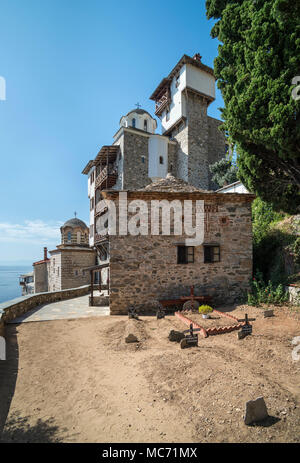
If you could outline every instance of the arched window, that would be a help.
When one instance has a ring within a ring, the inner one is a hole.
[[[70,231],[67,233],[67,241],[70,242],[71,242],[72,235]]]
[[[136,126],[136,120],[134,117],[132,120],[132,127],[135,128]]]
[[[144,131],[147,131],[148,130],[148,126],[146,118],[144,121]]]
[[[159,162],[160,164],[164,164],[164,161],[163,156],[160,156],[159,158]]]

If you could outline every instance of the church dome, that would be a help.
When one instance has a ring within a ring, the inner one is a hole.
[[[64,223],[60,229],[61,233],[61,244],[67,245],[84,246],[88,246],[89,242],[89,229],[85,223],[81,220],[75,217],[68,220]]]
[[[87,227],[87,225],[81,220],[77,218],[73,218],[66,221],[61,228],[69,227],[74,228],[79,228],[86,229]]]
[[[132,128],[148,132],[149,133],[154,134],[157,127],[157,121],[153,118],[149,112],[141,108],[137,108],[130,111],[124,116],[121,117],[120,122],[120,127],[132,127]]]

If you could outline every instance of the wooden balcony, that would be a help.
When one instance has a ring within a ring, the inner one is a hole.
[[[164,93],[160,96],[158,100],[156,100],[155,113],[155,115],[160,116],[163,111],[171,102],[171,100],[169,88],[167,88]]]
[[[120,149],[119,145],[106,145],[101,148],[96,157],[94,161],[94,165],[96,165],[100,163],[106,163],[106,164],[115,162],[118,153]]]
[[[105,201],[104,200],[100,200],[96,205],[95,210],[95,217],[104,213],[108,210],[108,208]]]
[[[96,178],[95,183],[95,189],[99,188],[100,190],[113,188],[111,187],[115,185],[118,177],[118,173],[117,171],[114,167],[104,166],[106,167],[102,168],[99,174]]]

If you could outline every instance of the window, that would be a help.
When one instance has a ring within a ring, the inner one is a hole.
[[[132,127],[135,128],[136,126],[136,120],[134,117],[132,120]]]
[[[78,276],[78,270],[76,270],[78,269],[74,270],[75,276]]]
[[[71,242],[71,238],[72,236],[70,230],[67,234],[67,241],[70,242]]]
[[[204,245],[204,263],[209,263],[220,262],[220,246],[216,245]]]
[[[94,206],[94,197],[90,199],[90,210],[93,210]]]
[[[160,156],[159,158],[159,162],[160,164],[164,164],[164,161],[163,156]]]
[[[142,163],[145,163],[145,156],[143,156],[141,157]]]
[[[144,129],[146,132],[148,128],[147,124],[147,120],[144,120]]]
[[[177,247],[177,263],[180,264],[194,263],[194,247],[192,246],[184,246],[182,245]]]

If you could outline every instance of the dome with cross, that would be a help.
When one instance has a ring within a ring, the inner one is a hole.
[[[153,118],[149,112],[141,108],[137,102],[137,108],[130,111],[124,116],[121,117],[120,122],[120,127],[130,127],[148,132],[149,133],[154,134],[157,127],[157,121]]]
[[[81,220],[77,218],[75,212],[75,217],[68,220],[64,223],[60,229],[61,233],[61,243],[66,244],[80,246],[87,246],[89,243],[89,229],[85,223]]]

